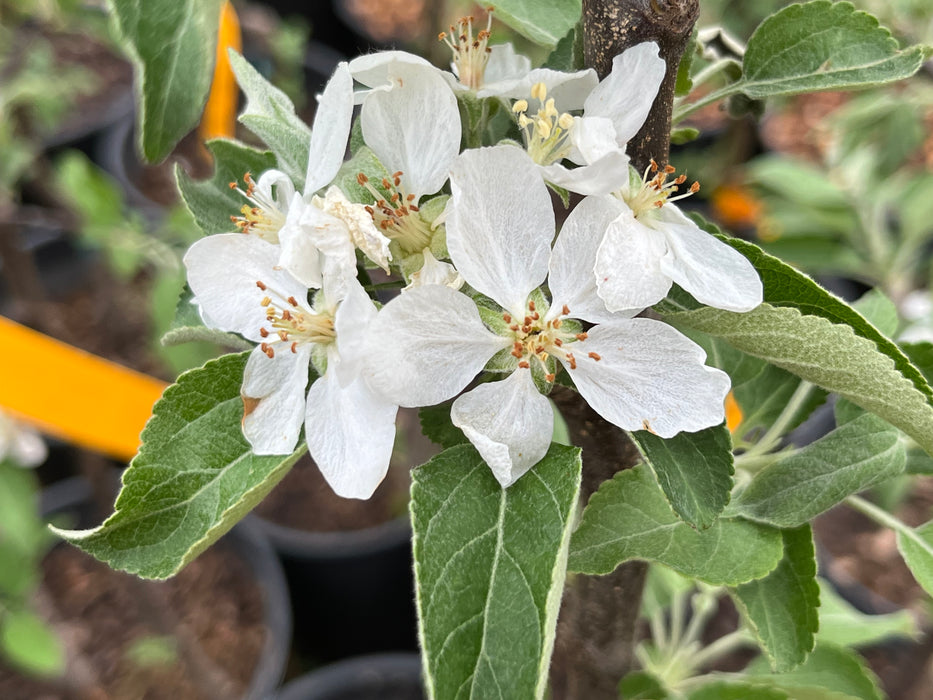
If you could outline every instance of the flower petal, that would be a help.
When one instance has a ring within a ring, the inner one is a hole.
[[[533,382],[530,370],[518,369],[504,380],[482,384],[456,399],[451,408],[452,423],[461,428],[467,437],[480,453],[502,486],[507,488],[545,456],[549,447],[553,430],[553,412],[547,399],[539,393]]]
[[[394,77],[398,74],[399,66],[414,65],[429,67],[437,72],[441,72],[425,59],[412,53],[401,51],[384,51],[362,55],[350,61],[348,65],[351,74],[354,80],[370,88],[379,88],[391,84]]]
[[[368,499],[386,476],[394,443],[397,406],[387,403],[371,391],[361,378],[343,387],[329,371],[312,385],[308,393],[305,428],[306,438],[310,453],[328,483],[337,495],[346,498]]]
[[[439,191],[447,179],[450,166],[459,151],[461,127],[456,97],[436,69],[415,65],[403,65],[394,87],[387,91],[374,91],[364,101],[361,114],[362,131],[365,142],[390,171],[402,171],[402,183],[406,193],[415,195],[416,202],[421,196]]]
[[[377,311],[372,301],[356,278],[348,280],[345,295],[336,312],[334,321],[337,338],[336,342],[340,360],[335,371],[342,387],[359,377],[364,357],[364,344],[370,325],[377,316]]]
[[[447,212],[447,246],[454,264],[466,282],[519,317],[524,315],[527,295],[544,281],[554,232],[554,216],[549,194],[536,166],[525,151],[514,146],[505,145],[465,151],[456,161],[451,172],[452,195]]]
[[[409,288],[418,286],[435,285],[443,285],[458,291],[463,284],[463,279],[454,266],[449,263],[437,260],[428,247],[422,251],[424,261],[422,267],[417,271],[411,274]]]
[[[700,302],[717,308],[738,312],[750,311],[761,303],[763,293],[761,280],[753,265],[741,253],[701,229],[673,205],[667,204],[658,211],[655,227],[665,233],[670,254],[661,259],[661,268],[671,279],[693,295]]]
[[[354,103],[353,82],[348,66],[345,62],[340,62],[325,88],[317,106],[311,137],[304,193],[309,194],[315,192],[332,181],[342,165],[349,137]]]
[[[489,54],[483,78],[486,85],[492,85],[503,81],[519,79],[531,73],[531,62],[529,58],[516,52],[511,42],[489,46]],[[478,91],[478,96],[483,97],[483,89]]]
[[[197,241],[189,248],[184,257],[189,285],[194,293],[193,303],[197,304],[204,322],[211,327],[236,332],[255,342],[263,341],[259,331],[266,323],[266,308],[261,305],[263,298],[271,295],[257,286],[257,280],[264,283],[283,299],[293,296],[301,302],[307,298],[307,288],[283,270],[276,269],[279,260],[280,248],[255,236],[232,233],[208,236]]]
[[[241,393],[244,401],[243,432],[256,455],[274,455],[291,453],[297,444],[305,410],[305,389],[308,379],[308,371],[311,349],[309,345],[299,346],[297,353],[279,352],[270,358],[258,347],[251,353],[244,371]]]
[[[445,286],[433,285],[409,289],[383,307],[371,325],[365,348],[368,363],[363,370],[370,382],[386,399],[405,407],[433,405],[456,395],[479,373],[494,353],[510,345],[509,340],[489,332],[482,322],[474,302],[464,295]]]
[[[597,251],[594,267],[598,293],[610,311],[617,312],[648,307],[665,297],[671,286],[670,277],[661,269],[660,260],[667,251],[664,235],[640,223],[629,208],[620,202],[620,215],[608,225],[604,238]]]
[[[366,209],[364,205],[350,201],[338,187],[332,187],[327,190],[323,199],[315,202],[327,213],[343,221],[347,228],[350,239],[368,258],[388,272],[391,255],[389,251],[389,240],[375,225],[371,216]]]
[[[528,98],[531,94],[533,86],[538,83],[544,83],[547,89],[547,96],[555,100],[555,107],[560,113],[581,109],[587,97],[598,84],[598,78],[595,72],[591,69],[569,73],[546,68],[539,68],[513,76],[493,79],[487,66],[485,85],[477,91],[477,97],[503,97],[515,99]]]
[[[558,163],[540,167],[545,180],[573,192],[585,195],[605,195],[618,190],[629,177],[628,156],[622,151],[618,149],[606,154],[590,164],[573,169],[569,169]]]
[[[630,48],[614,57],[612,71],[587,97],[584,104],[584,116],[609,117],[613,121],[619,145],[625,144],[636,134],[643,124],[654,101],[666,70],[666,63],[660,58],[657,43],[645,42]]]
[[[571,152],[569,159],[578,164],[593,163],[609,153],[620,151],[624,152],[624,148],[620,147],[612,120],[606,117],[575,117],[573,126],[570,133],[570,140],[575,150]],[[626,181],[629,173],[626,169]]]
[[[670,437],[682,431],[692,432],[721,423],[724,418],[724,401],[731,382],[725,373],[704,365],[705,353],[700,347],[668,325],[650,319],[636,318],[619,320],[591,328],[586,339],[566,346],[574,355],[577,367],[568,370],[579,392],[600,415],[625,430],[650,430],[662,437]],[[595,353],[600,357],[598,361],[588,354]]]
[[[572,211],[565,222],[556,241],[551,255],[548,281],[553,299],[551,309],[557,311],[565,305],[569,308],[571,317],[597,323],[617,319],[621,314],[609,312],[601,298],[597,294],[596,276],[594,272],[597,250],[608,225],[619,216],[622,205],[614,197],[585,197]],[[635,309],[625,315],[633,315],[641,309]]]

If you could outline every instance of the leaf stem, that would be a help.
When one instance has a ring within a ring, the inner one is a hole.
[[[692,103],[676,105],[672,117],[672,126],[678,124],[687,117],[708,105],[730,96],[739,92],[736,88],[736,84],[731,84],[712,92]]]
[[[767,453],[777,446],[795,417],[809,397],[814,387],[812,383],[802,380],[793,394],[775,421],[758,442],[742,456],[748,458],[746,462],[751,462],[751,457],[758,457]]]
[[[872,503],[858,496],[852,495],[845,500],[852,507],[881,525],[889,528],[912,541],[933,557],[933,546],[919,535],[916,530],[908,525],[892,514]]]
[[[721,637],[696,653],[691,660],[691,664],[698,670],[710,662],[741,647],[749,644],[750,640],[747,631],[743,629],[739,629]]]

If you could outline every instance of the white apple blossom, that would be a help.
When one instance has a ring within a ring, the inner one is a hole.
[[[32,467],[37,466],[45,461],[48,454],[47,448],[42,438],[36,431],[12,417],[4,411],[0,410],[0,462],[7,462],[20,467]]]
[[[516,113],[527,151],[534,162],[538,164],[545,180],[568,190],[586,195],[607,194],[620,187],[628,178],[628,158],[625,152],[627,142],[637,133],[652,105],[664,76],[666,65],[659,55],[657,43],[645,42],[629,49],[614,58],[611,73],[585,97],[582,117],[560,111],[544,83],[535,84],[528,95],[538,106],[538,111],[529,117],[529,99],[520,99],[513,104],[512,110]],[[568,168],[561,163],[565,158],[580,167]]]
[[[327,276],[330,285],[340,284],[355,274],[355,247],[360,248],[365,255],[384,268],[388,266],[388,241],[375,227],[363,206],[348,201],[334,188],[329,188],[323,197],[314,194],[333,181],[343,163],[353,112],[353,81],[346,63],[340,63],[323,91],[317,109],[311,137],[306,178],[303,192],[299,193],[288,176],[277,170],[265,171],[254,184],[248,173],[245,178],[246,190],[239,190],[249,202],[234,221],[239,229],[280,246],[279,264],[308,287],[320,288]]]
[[[683,175],[668,181],[673,169],[670,165],[662,169],[653,163],[641,178],[632,174],[629,182],[609,196],[602,197],[604,217],[598,224],[605,234],[597,252],[594,268],[599,295],[611,311],[645,308],[663,299],[675,282],[704,304],[731,311],[746,312],[758,306],[762,300],[762,285],[757,272],[750,262],[737,251],[701,229],[671,202],[698,190],[696,182],[686,194],[674,195],[687,179]]]
[[[386,475],[394,439],[397,407],[372,391],[361,375],[363,335],[377,311],[355,277],[343,280],[335,294],[326,282],[312,306],[307,301],[308,287],[278,266],[279,248],[258,238],[236,234],[219,234],[201,239],[191,246],[184,259],[190,286],[204,322],[211,327],[238,333],[259,344],[247,360],[241,392],[244,403],[243,432],[256,454],[289,454],[295,449],[303,423],[309,451],[329,484],[338,495],[350,498],[368,498]],[[306,391],[312,361],[321,374]]]
[[[536,387],[533,371],[546,382],[554,382],[554,359],[568,372],[581,395],[607,420],[627,430],[650,430],[663,437],[711,426],[723,421],[723,402],[730,383],[724,372],[704,366],[705,351],[671,327],[656,321],[609,313],[597,296],[593,267],[606,200],[587,198],[570,215],[552,251],[555,222],[548,192],[531,159],[519,148],[505,145],[463,152],[454,165],[451,178],[452,198],[447,221],[449,254],[467,283],[502,307],[488,327],[472,299],[445,286],[427,286],[408,290],[382,308],[372,325],[367,342],[368,372],[374,387],[402,406],[433,405],[457,395],[496,356],[496,366],[509,372],[504,380],[481,384],[453,401],[451,417],[482,455],[503,487],[509,486],[544,456],[551,441],[553,416],[549,403]],[[536,290],[548,277],[552,303]],[[576,318],[597,324],[588,332]]]
[[[398,81],[398,77],[418,71],[435,73],[441,76],[454,92],[471,92],[478,98],[494,97],[514,99],[528,95],[535,84],[544,83],[562,111],[579,109],[598,81],[595,71],[588,69],[569,73],[546,68],[532,69],[530,59],[516,53],[511,43],[489,46],[489,25],[475,35],[471,17],[466,17],[450,28],[450,34],[442,33],[439,37],[449,45],[452,51],[451,71],[440,70],[422,57],[403,51],[387,51],[361,56],[350,61],[350,69],[355,79],[368,89],[358,93],[357,100],[361,101],[371,90],[390,90]]]

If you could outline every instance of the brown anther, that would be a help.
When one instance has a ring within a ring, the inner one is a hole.
[[[298,303],[294,296],[290,296],[287,301],[293,306],[296,307],[298,306]]]
[[[357,176],[357,180],[360,185],[364,185],[368,183],[369,179],[363,172],[359,172]]]
[[[681,175],[677,177],[674,181],[675,185],[680,185],[684,183],[687,179],[685,174],[681,174]]]
[[[691,193],[695,193],[699,191],[700,187],[700,183],[696,181],[691,185],[690,190]]]
[[[505,322],[507,323],[511,323],[512,319],[511,315],[507,313],[504,313],[502,317]]]
[[[410,211],[414,212],[418,212],[420,210],[419,209],[416,205],[412,204],[413,205],[409,205],[409,207]]]
[[[547,382],[554,382],[556,377],[554,373],[549,373],[544,375]]]
[[[532,322],[532,318],[528,316],[525,316],[523,320],[523,325],[526,326],[530,326]]]
[[[228,183],[229,189],[233,190],[237,189],[238,185],[237,181],[232,181]]]
[[[652,173],[657,173],[659,169],[659,167],[657,163],[654,159],[650,159],[650,168]]]
[[[664,200],[658,200],[654,202],[654,206],[657,208],[659,208],[663,207],[664,204]]]
[[[561,319],[557,318],[558,319],[555,319],[551,322],[554,329],[558,329],[561,327],[562,323]]]
[[[256,281],[256,286],[261,290],[265,291],[268,287],[261,281]]]
[[[643,419],[643,429],[651,433],[656,435],[657,434],[652,427],[648,419]]]
[[[390,182],[387,178],[383,178],[382,181],[382,185],[384,189],[388,190],[392,188],[392,186]]]
[[[533,300],[529,300],[528,305],[529,310],[531,311],[535,311],[536,307],[535,303]]]
[[[591,358],[597,361],[601,360],[601,356],[595,352],[589,352],[588,355]]]
[[[297,348],[297,342],[293,342],[290,347],[291,352],[295,354],[297,353],[296,346]]]
[[[238,217],[231,215],[229,217],[231,221],[231,222],[236,223],[238,227],[242,228],[242,225],[238,218]]]
[[[410,202],[414,201],[416,197],[415,196],[414,194],[408,194],[406,198],[406,201]]]
[[[286,309],[284,309],[282,313],[282,319],[285,321],[289,321],[293,318],[292,317],[290,310]]]
[[[385,208],[386,206],[386,200],[382,199],[380,199],[374,204],[378,207],[381,208]]]
[[[393,182],[396,187],[400,186],[400,178],[396,176],[396,177],[393,178]]]
[[[280,330],[278,333],[279,338],[283,341],[283,342],[288,340],[288,332],[284,330]]]
[[[438,35],[438,41],[442,41],[447,38],[447,33],[445,32],[440,32]]]
[[[520,328],[518,324],[514,324],[509,326],[510,330],[514,331],[512,332],[517,332],[519,329]]]
[[[390,198],[390,202],[391,200],[393,204],[397,204],[400,199],[400,196],[398,192],[395,192]]]
[[[367,205],[363,208],[372,216],[374,214],[374,210],[372,206]]]
[[[521,361],[517,364],[519,368],[528,369],[530,368],[530,364],[526,361]]]
[[[562,314],[565,315],[569,315],[570,313],[570,309],[565,303],[562,307]]]
[[[260,328],[259,332],[261,336],[261,337],[265,338],[269,336],[269,331],[263,327],[264,328]]]
[[[567,353],[566,358],[569,364],[571,370],[572,369],[576,369],[576,361],[572,353]]]
[[[271,346],[266,348],[265,353],[270,359],[274,359],[275,353],[272,347]]]
[[[563,341],[561,339],[557,338],[553,340],[554,345],[558,347],[560,347],[563,345]]]
[[[264,307],[268,307],[271,303],[271,298],[267,296],[261,300],[260,304]]]
[[[543,345],[539,345],[535,347],[535,354],[539,354],[543,353],[545,349]]]
[[[536,321],[540,319],[540,315],[538,312],[534,312],[531,318]]]
[[[582,341],[587,339],[588,335],[586,332],[583,332],[576,334],[575,337],[577,340]]]
[[[671,165],[667,164],[664,168],[663,172],[666,174],[671,174],[675,172],[676,172],[676,168]]]

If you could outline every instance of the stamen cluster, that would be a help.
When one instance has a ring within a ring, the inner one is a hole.
[[[458,19],[457,26],[449,26],[450,36],[445,31],[439,34],[438,39],[445,42],[451,49],[453,53],[453,62],[457,69],[457,73],[460,83],[471,89],[476,90],[483,86],[485,70],[491,50],[487,45],[490,34],[492,15],[492,8],[488,8],[488,17],[486,29],[478,31],[474,39],[473,32],[473,15]]]
[[[364,208],[372,217],[374,222],[389,239],[395,240],[406,253],[420,252],[431,244],[431,230],[427,223],[418,215],[419,209],[414,194],[406,194],[401,186],[402,170],[391,174],[391,180],[384,177],[380,183],[385,195],[374,187],[367,176],[361,172],[357,174],[357,182],[369,191],[375,200],[373,205],[369,205]]]
[[[229,188],[238,192],[250,202],[242,206],[240,210],[241,216],[230,216],[230,219],[241,232],[254,234],[265,240],[274,243],[278,243],[278,234],[285,222],[286,218],[275,202],[256,188],[256,184],[250,173],[246,172],[242,178],[247,189],[240,188],[238,182],[234,181],[229,183]]]
[[[292,353],[296,353],[298,343],[312,343],[325,345],[334,341],[336,337],[333,315],[325,313],[313,313],[303,309],[294,295],[284,299],[267,285],[261,281],[257,281],[255,285],[268,294],[261,299],[260,303],[266,310],[266,319],[271,329],[264,326],[259,329],[260,337],[273,339],[260,344],[260,349],[270,358],[275,357],[275,346],[281,344],[287,345]]]
[[[662,168],[652,159],[650,164],[643,174],[640,186],[627,194],[621,196],[638,218],[656,209],[661,208],[664,204],[688,197],[700,190],[699,182],[694,182],[686,193],[673,196],[687,180],[686,175],[682,174],[668,182],[667,177],[677,171],[672,165],[666,165]]]
[[[547,97],[547,89],[545,83],[539,82],[533,86],[531,96],[539,101],[539,109],[533,118],[526,115],[529,107],[527,100],[522,99],[515,102],[512,109],[518,116],[518,123],[523,132],[527,152],[535,162],[541,165],[548,165],[566,157],[570,150],[569,136],[574,123],[573,117],[568,113],[560,113],[556,110],[554,99]]]
[[[569,317],[570,309],[564,304],[561,311],[556,317],[545,320],[537,309],[534,300],[528,300],[527,314],[519,323],[508,313],[503,314],[503,319],[508,325],[514,339],[511,355],[518,359],[518,368],[530,369],[530,359],[537,359],[544,370],[546,381],[554,382],[555,375],[548,371],[547,360],[552,355],[566,362],[569,369],[576,369],[576,359],[571,351],[565,348],[565,344],[586,340],[588,334],[562,329],[565,318]],[[590,352],[588,356],[597,361],[601,359],[597,353]]]

